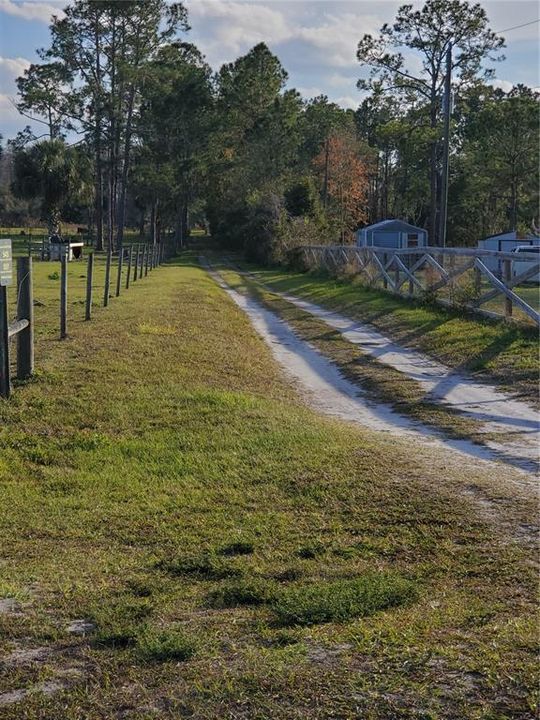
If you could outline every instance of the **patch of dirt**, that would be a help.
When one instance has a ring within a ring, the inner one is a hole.
[[[21,606],[16,599],[12,598],[0,598],[0,614],[10,614],[19,616],[23,614]]]
[[[66,630],[68,633],[80,636],[84,636],[88,635],[92,633],[96,630],[96,624],[91,621],[87,619],[76,619],[70,622],[66,628]]]

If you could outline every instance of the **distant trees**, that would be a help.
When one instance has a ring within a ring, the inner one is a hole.
[[[60,138],[39,142],[28,149],[21,149],[15,157],[13,190],[17,196],[26,199],[37,199],[41,205],[41,218],[47,222],[49,235],[58,234],[62,211],[69,204],[80,202],[88,202],[91,198],[91,179],[90,166],[81,149],[67,147]]]
[[[328,219],[332,221],[339,230],[340,241],[345,243],[350,237],[350,233],[366,220],[367,176],[366,164],[362,157],[361,146],[353,133],[344,133],[338,134],[334,132],[325,142],[322,151],[313,159],[313,164],[319,178],[319,182],[323,190],[323,196],[328,215]]]
[[[437,209],[439,205],[439,184],[442,128],[441,124],[442,98],[447,52],[451,51],[451,67],[455,77],[455,86],[461,88],[472,85],[478,78],[489,79],[494,71],[483,68],[482,63],[486,58],[497,59],[497,53],[504,45],[504,40],[489,29],[486,11],[478,4],[472,5],[461,0],[427,0],[421,10],[414,10],[412,5],[404,5],[400,7],[393,25],[384,24],[377,39],[367,33],[359,42],[357,56],[360,63],[370,68],[370,78],[358,81],[358,88],[378,92],[391,92],[399,97],[415,116],[415,124],[425,126],[429,152],[426,165],[429,179],[429,202],[428,223],[431,241],[437,242]],[[413,71],[408,68],[401,48],[413,49],[421,63],[420,71]]]
[[[490,30],[485,10],[462,0],[428,0],[420,10],[403,4],[392,25],[384,25],[376,38],[366,34],[359,42],[357,58],[370,74],[357,84],[367,93],[354,113],[321,96],[307,100],[286,86],[287,74],[279,60],[263,42],[214,73],[197,48],[182,38],[189,27],[184,4],[157,0],[75,0],[51,26],[51,44],[18,80],[20,112],[44,127],[42,136],[25,127],[9,145],[8,159],[14,158],[16,196],[41,203],[52,233],[62,213],[78,213],[79,202],[87,204],[98,248],[121,246],[128,221],[157,241],[165,228],[183,245],[192,215],[209,224],[214,238],[224,246],[243,250],[256,261],[282,260],[291,249],[304,243],[350,242],[358,225],[396,216],[431,228],[430,242],[436,242],[440,196],[442,117],[442,91],[447,53],[451,47],[454,97],[449,191],[448,236],[450,243],[473,243],[484,233],[527,228],[539,217],[537,148],[539,94],[521,85],[507,94],[486,84],[493,72],[484,68],[486,58],[496,59],[505,41]],[[0,191],[0,212],[24,213],[5,185]]]

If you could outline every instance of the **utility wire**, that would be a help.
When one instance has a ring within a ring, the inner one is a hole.
[[[502,30],[496,31],[496,34],[506,32],[524,27],[540,22],[540,18],[535,20],[515,26],[510,27]]]

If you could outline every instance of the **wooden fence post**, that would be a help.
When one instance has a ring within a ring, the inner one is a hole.
[[[146,244],[145,263],[145,267],[144,272],[145,278],[148,274],[149,266],[149,261],[150,247],[148,243]]]
[[[138,269],[140,258],[140,244],[137,244],[137,249],[135,259],[134,270],[133,279],[134,283],[138,278]]]
[[[8,306],[7,287],[0,285],[0,396],[4,398],[9,398],[11,390],[10,377],[9,345],[8,314]]]
[[[61,276],[60,299],[60,339],[65,339],[67,336],[67,297],[68,293],[67,276],[67,253],[63,252],[61,259]]]
[[[122,270],[123,260],[124,248],[120,246],[118,253],[117,279],[116,286],[116,297],[120,297],[121,288]]]
[[[128,263],[126,277],[126,290],[129,289],[131,274],[132,265],[133,257],[133,245],[130,245],[129,248],[128,259]]]
[[[87,266],[86,287],[85,317],[86,322],[87,321],[91,320],[92,310],[92,301],[93,279],[94,255],[92,251],[88,256]]]
[[[399,265],[396,264],[395,273],[395,288],[397,293],[401,295],[400,288],[400,272]],[[395,254],[393,256],[395,259]]]
[[[476,267],[475,266],[473,270],[474,274],[474,291],[475,297],[479,297],[481,293],[481,286],[482,280],[480,270]]]
[[[388,258],[387,253],[383,253],[383,257],[382,259],[383,265],[386,269],[386,265],[388,261]],[[383,288],[386,290],[388,287],[388,282],[387,278],[383,274]]]
[[[512,278],[512,261],[508,259],[504,259],[504,275],[503,279],[506,286],[511,280]],[[509,318],[512,317],[513,311],[513,306],[512,299],[505,294],[505,317]]]
[[[109,245],[106,262],[105,280],[104,289],[103,306],[107,308],[109,301],[110,283],[110,279],[112,259],[112,247]]]
[[[17,286],[18,290],[17,307],[17,319],[22,320],[27,319],[28,325],[17,334],[17,377],[20,381],[28,378],[33,374],[34,366],[34,341],[33,301],[32,280],[32,257],[22,257],[18,259],[17,268]]]
[[[142,279],[143,275],[144,265],[145,252],[146,244],[142,244],[142,250],[140,260],[139,275],[139,279]]]

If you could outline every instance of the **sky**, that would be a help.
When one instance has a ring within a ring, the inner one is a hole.
[[[364,33],[376,34],[383,23],[392,21],[401,2],[384,0],[186,0],[191,28],[186,38],[200,48],[213,68],[217,70],[223,63],[232,61],[263,40],[278,57],[289,74],[288,87],[295,87],[306,99],[322,94],[346,108],[356,108],[362,97],[355,85],[362,72],[356,58],[356,45]],[[15,80],[30,63],[37,60],[36,49],[48,46],[51,14],[61,15],[67,1],[0,0],[0,132],[5,140],[13,136],[28,123],[13,106],[16,96]],[[523,83],[536,88],[540,87],[539,22],[501,33],[506,37],[505,61],[493,64],[496,70],[496,85],[507,91],[514,84]],[[499,31],[536,20],[540,17],[540,6],[536,0],[480,0],[486,10],[493,30]],[[415,6],[423,5],[413,0]]]

